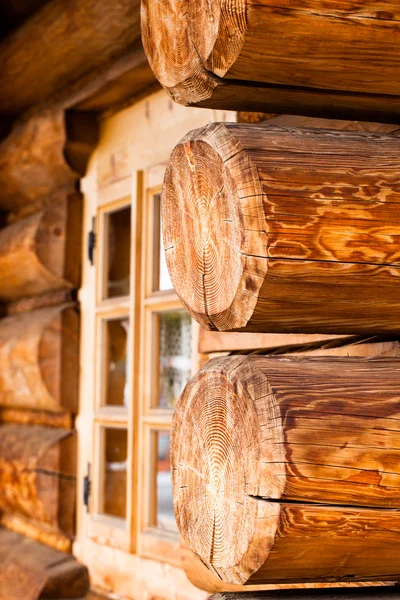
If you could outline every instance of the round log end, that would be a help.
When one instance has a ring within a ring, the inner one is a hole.
[[[243,328],[252,316],[260,289],[267,270],[265,222],[263,204],[263,193],[257,171],[248,155],[228,128],[222,124],[214,124],[190,133],[181,141],[172,153],[164,181],[162,206],[164,243],[168,268],[176,291],[191,314],[204,328],[223,331]]]
[[[199,103],[211,97],[214,89],[219,83],[217,76],[222,77],[236,60],[243,46],[246,23],[246,10],[247,0],[236,1],[233,7],[231,0],[201,0],[196,2],[185,0],[170,0],[163,2],[152,0],[142,0],[142,36],[144,48],[151,67],[156,77],[178,103],[186,105]]]
[[[254,373],[248,360],[242,356],[210,361],[188,384],[177,406],[172,428],[171,460],[172,464],[174,507],[179,529],[189,548],[197,554],[206,566],[226,583],[243,584],[263,565],[274,542],[279,518],[279,504],[259,498],[261,478],[265,489],[266,476],[260,458],[271,439],[270,427],[261,428],[254,401],[254,382],[265,391],[266,382],[258,372]],[[274,484],[274,473],[270,475],[271,496],[279,492]]]

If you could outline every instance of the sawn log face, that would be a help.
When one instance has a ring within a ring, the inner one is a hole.
[[[166,173],[163,192],[163,229],[167,262],[175,289],[192,315],[206,328],[221,331],[235,330],[281,333],[393,333],[399,330],[400,204],[400,139],[396,135],[361,132],[307,129],[288,127],[230,124],[213,124],[189,133],[173,151]]]
[[[397,579],[400,573],[398,546],[400,531],[400,449],[397,424],[400,418],[400,368],[397,359],[273,358],[256,355],[215,358],[189,382],[178,404],[173,424],[172,455],[174,506],[179,529],[187,544],[213,572],[225,582],[241,584],[319,581],[364,581]]]

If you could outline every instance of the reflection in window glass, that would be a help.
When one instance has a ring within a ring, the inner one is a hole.
[[[173,289],[173,287],[169,274],[166,261],[163,241],[162,232],[161,205],[161,194],[156,194],[154,197],[155,223],[158,228],[158,231],[155,236],[155,264],[157,265],[154,284],[154,291],[164,291]]]
[[[172,494],[172,484],[170,466],[170,435],[168,432],[158,431],[152,432],[153,442],[153,447],[156,453],[156,463],[155,467],[156,483],[156,499],[155,506],[156,512],[154,526],[172,531],[177,530],[174,516]]]
[[[131,207],[129,206],[124,208],[108,213],[105,218],[106,219],[105,228],[107,239],[107,271],[106,292],[105,297],[110,298],[128,295],[130,286],[130,251],[131,229]]]
[[[128,365],[127,356],[129,320],[126,316],[122,318],[105,321],[103,330],[105,338],[102,344],[105,354],[105,390],[103,400],[103,405],[114,406],[123,406],[128,407],[130,399],[130,390],[127,365]]]
[[[126,519],[126,513],[127,468],[127,433],[126,429],[111,427],[109,428],[102,428],[102,454],[103,458],[102,475],[103,488],[102,490],[100,513]]]
[[[157,394],[155,400],[156,406],[162,408],[173,408],[191,375],[191,318],[185,311],[169,311],[157,315],[158,325],[159,369]]]

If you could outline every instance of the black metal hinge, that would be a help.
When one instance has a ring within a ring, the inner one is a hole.
[[[89,232],[88,237],[88,258],[92,266],[94,263],[94,252],[96,244],[96,237],[95,228],[96,220],[94,216],[92,219],[92,230]]]
[[[84,478],[83,500],[85,505],[87,509],[88,512],[89,510],[89,506],[91,493],[91,489],[90,468],[90,464],[88,464],[87,474]]]

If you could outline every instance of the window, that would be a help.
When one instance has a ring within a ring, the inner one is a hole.
[[[158,179],[155,185],[146,187],[146,181],[154,180],[150,173],[140,174],[123,182],[94,193],[96,212],[96,247],[91,310],[83,299],[82,309],[93,316],[93,337],[85,352],[85,360],[93,363],[94,392],[91,399],[91,457],[89,464],[92,491],[88,512],[88,535],[95,541],[149,557],[179,563],[177,530],[173,510],[170,464],[170,427],[174,407],[196,364],[197,352],[193,352],[197,329],[172,288],[163,252],[161,214],[161,180],[164,168],[157,167]]]
[[[145,251],[143,255],[142,332],[141,392],[140,441],[142,490],[141,495],[141,520],[139,544],[142,554],[156,558],[160,548],[158,539],[169,540],[177,546],[178,535],[173,510],[170,464],[170,426],[175,405],[183,389],[196,366],[197,350],[193,352],[198,329],[174,292],[168,272],[163,249],[161,213],[161,184],[148,186],[145,196],[143,240]],[[147,180],[155,180],[148,174]]]

